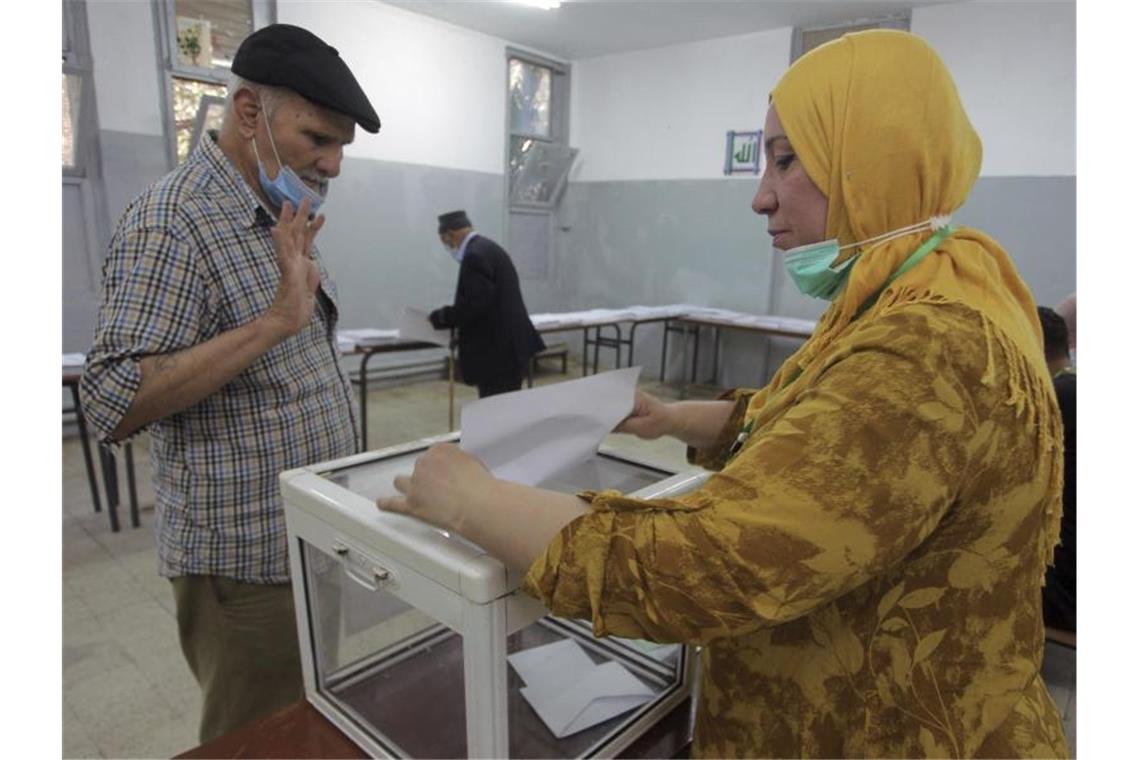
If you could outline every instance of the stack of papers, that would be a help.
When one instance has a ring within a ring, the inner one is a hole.
[[[399,330],[391,329],[363,328],[359,329],[341,330],[337,332],[338,345],[342,346],[349,343],[356,346],[366,347],[393,342],[399,339]]]
[[[681,305],[649,306],[635,305],[627,310],[633,314],[636,320],[643,320],[669,318],[681,316],[685,313],[686,309]]]
[[[591,727],[636,708],[652,699],[655,693],[619,663],[610,661],[598,666],[574,640],[564,639],[554,643],[522,651],[508,656],[508,661],[527,686],[519,691],[555,736],[560,739]]]
[[[80,368],[84,366],[85,360],[85,354],[81,353],[65,353],[62,355],[63,359],[63,368]]]

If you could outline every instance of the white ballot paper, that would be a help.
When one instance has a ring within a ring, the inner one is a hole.
[[[655,692],[615,661],[596,665],[575,641],[566,639],[510,655],[507,659],[527,685],[519,691],[555,736],[562,738],[591,727],[637,707],[650,700]]]
[[[399,337],[404,340],[430,342],[446,347],[450,346],[450,331],[436,329],[431,326],[428,312],[405,306],[399,325]]]
[[[527,485],[535,485],[566,469],[584,462],[596,453],[602,440],[632,410],[637,379],[642,368],[634,367],[597,374],[576,380],[492,396],[465,404],[461,413],[461,449],[477,457],[496,477]]]

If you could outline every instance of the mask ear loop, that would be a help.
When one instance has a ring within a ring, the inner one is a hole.
[[[278,170],[277,175],[279,176],[283,168],[275,143],[270,125],[268,119],[268,113],[258,95],[258,103],[261,114],[265,120],[267,132],[275,158],[278,164]],[[261,161],[255,138],[251,138],[256,160],[261,164]],[[277,181],[275,177],[272,181]]]
[[[874,236],[865,240],[839,247],[840,251],[854,247],[874,247],[893,239],[925,230],[937,231],[950,226],[951,222],[951,215],[936,215],[927,220]]]

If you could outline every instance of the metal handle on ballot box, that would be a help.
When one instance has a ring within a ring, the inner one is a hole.
[[[382,586],[392,582],[395,578],[395,574],[377,561],[358,551],[353,551],[350,547],[339,541],[333,541],[332,549],[341,561],[342,567],[347,575],[358,584],[371,591],[377,591]],[[354,557],[358,558],[354,563]]]

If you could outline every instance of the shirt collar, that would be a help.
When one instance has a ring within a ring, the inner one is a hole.
[[[217,144],[218,131],[209,129],[206,134],[206,139],[201,139],[190,160],[202,161],[212,169],[213,173],[229,193],[225,201],[236,208],[249,227],[272,225],[275,220],[274,216],[268,211],[234,165]]]
[[[467,234],[457,250],[455,257],[458,263],[462,263],[468,244],[477,233],[473,230]]]

